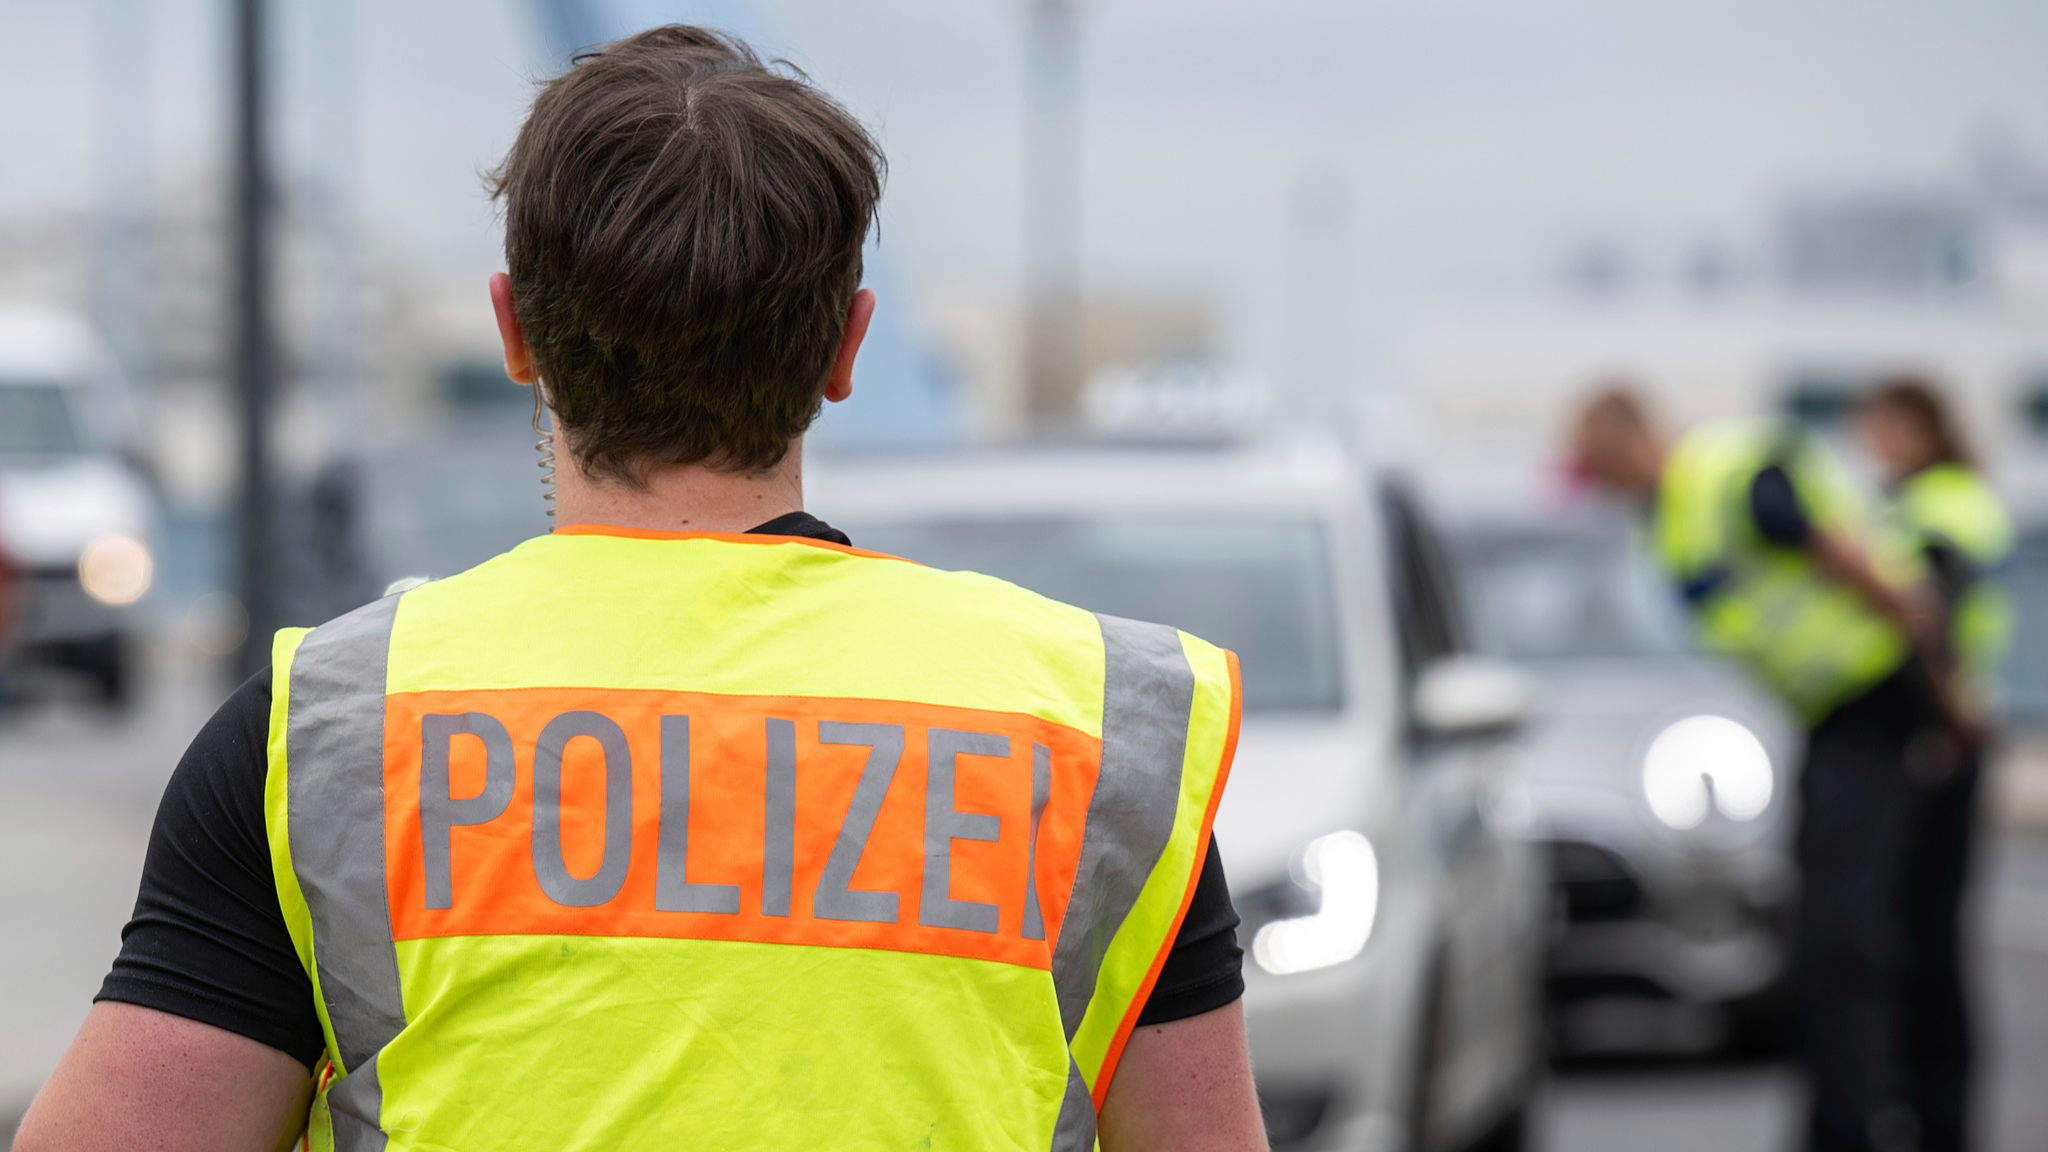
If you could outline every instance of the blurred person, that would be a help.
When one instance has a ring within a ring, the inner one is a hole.
[[[1997,711],[1995,671],[2010,641],[2014,610],[2002,587],[1988,577],[2008,561],[2013,547],[2013,527],[2002,502],[1975,466],[1971,454],[1941,393],[1926,380],[1901,376],[1875,385],[1859,406],[1855,426],[1858,438],[1883,469],[1887,513],[1896,527],[1920,550],[1938,597],[1946,626],[1934,635],[1946,645],[1941,657],[1949,663],[1950,695],[1968,723],[1987,724]]]
[[[1918,758],[1955,740],[1951,716],[1922,656],[1940,619],[1916,554],[1886,526],[1827,448],[1795,425],[1763,421],[1710,422],[1673,439],[1661,429],[1634,390],[1613,386],[1585,403],[1574,426],[1574,457],[1584,473],[1646,506],[1656,558],[1678,586],[1704,645],[1742,660],[1801,717],[1809,732],[1800,776],[1797,856],[1802,883],[1792,984],[1812,1091],[1807,1146],[1815,1151],[1936,1152],[1961,1137],[1928,1111],[1929,1072],[1916,1053],[1912,986],[1919,926],[1908,914],[1927,846],[1914,776]]]
[[[280,631],[272,668],[239,689],[192,745],[164,795],[124,949],[85,1025],[23,1122],[17,1149],[272,1149],[301,1130],[313,1148],[826,1148],[1262,1149],[1265,1145],[1246,1052],[1234,912],[1208,830],[1233,750],[1240,704],[1235,657],[1174,629],[1090,614],[996,581],[864,552],[802,509],[802,435],[825,401],[845,401],[875,298],[860,285],[860,254],[880,190],[880,150],[832,98],[719,33],[671,25],[586,53],[542,90],[494,184],[507,209],[507,274],[490,282],[509,372],[554,409],[560,527],[466,573],[399,592],[317,628]]]
[[[1920,551],[1940,600],[1944,624],[1931,635],[1930,665],[1944,680],[1961,716],[1960,733],[1924,742],[1906,764],[1916,790],[1918,851],[1908,892],[1911,933],[1911,1047],[1919,1068],[1920,1106],[1925,1148],[1965,1148],[1971,1039],[1960,949],[1959,917],[1966,886],[1983,750],[1996,709],[1994,674],[2009,641],[2013,612],[2005,593],[1989,576],[2006,562],[2013,545],[2012,525],[2002,503],[1977,470],[1947,405],[1931,383],[1902,376],[1876,385],[1859,407],[1854,429],[1884,471],[1889,518]]]

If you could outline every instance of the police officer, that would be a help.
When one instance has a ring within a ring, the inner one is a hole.
[[[1917,853],[1907,894],[1911,939],[1911,1047],[1919,1072],[1923,1148],[1956,1150],[1966,1146],[1970,1038],[1957,925],[1968,867],[1983,743],[1997,704],[1992,677],[2011,633],[2012,607],[1991,575],[2004,564],[2012,548],[2012,527],[2001,502],[1975,468],[1948,409],[1934,387],[1918,378],[1900,377],[1875,385],[1860,407],[1856,427],[1860,439],[1885,472],[1887,514],[1895,527],[1919,548],[1940,597],[1947,626],[1935,635],[1941,643],[1931,654],[1959,714],[1956,738],[1934,737],[1915,750],[1907,765],[1915,791]]]
[[[875,297],[860,287],[862,247],[880,190],[880,154],[861,125],[804,79],[717,33],[671,25],[591,52],[543,88],[495,184],[505,203],[509,272],[490,284],[511,377],[545,390],[561,467],[557,529],[471,571],[393,594],[317,628],[280,632],[271,671],[242,687],[200,735],[166,791],[122,955],[79,1035],[23,1122],[22,1151],[131,1148],[268,1151],[302,1132],[311,1149],[822,1148],[1263,1149],[1246,1051],[1230,902],[1208,833],[1232,754],[1240,704],[1235,657],[1174,629],[1086,613],[999,582],[860,551],[802,509],[801,436],[824,402],[845,400]]]
[[[1808,738],[1800,780],[1799,862],[1803,881],[1793,979],[1812,1094],[1808,1147],[1818,1151],[1912,1152],[1936,1146],[1925,1141],[1924,1072],[1913,1050],[1910,1003],[1914,927],[1905,896],[1916,880],[1919,814],[1908,765],[1924,746],[1953,736],[1915,641],[1930,635],[1937,617],[1915,552],[1886,529],[1830,452],[1794,427],[1760,421],[1705,424],[1672,441],[1663,436],[1634,392],[1618,387],[1595,396],[1581,411],[1575,430],[1576,460],[1587,473],[1649,507],[1655,554],[1683,593],[1704,645],[1742,659],[1807,724]]]

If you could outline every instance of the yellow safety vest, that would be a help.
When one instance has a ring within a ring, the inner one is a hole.
[[[1653,539],[1658,559],[1684,588],[1703,645],[1742,660],[1810,724],[1898,668],[1910,652],[1907,637],[1854,590],[1826,577],[1802,548],[1773,545],[1757,531],[1750,505],[1750,487],[1758,472],[1775,463],[1785,468],[1814,526],[1849,537],[1867,549],[1880,575],[1904,587],[1920,577],[1915,553],[1893,534],[1884,531],[1837,460],[1811,437],[1765,422],[1727,422],[1703,425],[1679,439],[1666,462],[1655,509]]]
[[[328,1051],[307,1142],[320,1149],[1087,1149],[1118,1058],[1191,899],[1236,739],[1240,702],[1235,656],[1171,628],[1094,615],[998,581],[793,537],[651,533],[589,526],[559,529],[465,573],[386,598],[316,629],[278,633],[265,807],[274,874],[287,924],[314,987]]]
[[[2005,589],[1989,576],[2005,564],[2013,548],[2013,526],[1999,498],[1976,472],[1959,463],[1942,463],[1921,470],[1904,480],[1894,492],[1889,511],[1897,530],[1923,545],[1946,545],[1969,565],[1968,582],[1952,607],[1951,642],[1960,661],[1958,690],[1987,709],[1995,703],[1993,675],[2008,648],[2015,612]]]

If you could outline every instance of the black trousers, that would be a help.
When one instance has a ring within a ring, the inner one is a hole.
[[[1863,695],[1837,708],[1811,730],[1802,774],[1798,858],[1803,877],[1793,978],[1804,1059],[1812,1091],[1808,1147],[1817,1152],[1963,1152],[1971,1047],[1958,932],[1974,825],[1978,759],[1944,731],[1923,667],[1915,660]]]

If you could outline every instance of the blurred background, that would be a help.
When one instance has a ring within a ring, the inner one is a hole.
[[[1587,503],[1558,462],[1572,398],[1616,374],[1640,379],[1677,420],[1777,414],[1838,438],[1854,393],[1887,371],[1925,371],[1947,387],[2023,531],[2007,580],[2021,621],[2005,680],[2014,729],[1988,781],[1970,948],[1981,1020],[1980,1137],[1991,1150],[2048,1149],[2048,1104],[2025,1090],[2048,1073],[2048,738],[2048,526],[2048,8],[2015,0],[1672,0],[1374,0],[870,0],[261,0],[0,0],[0,542],[10,574],[0,747],[0,1126],[6,1132],[76,1029],[119,942],[156,799],[184,744],[237,680],[266,661],[269,629],[329,619],[409,576],[448,576],[546,528],[528,392],[504,379],[484,281],[502,266],[500,221],[483,188],[542,80],[582,47],[669,20],[715,24],[800,67],[879,134],[891,171],[867,271],[883,311],[856,373],[857,394],[813,431],[820,480],[910,458],[992,459],[1044,440],[1288,441],[1311,428],[1426,521],[1460,648],[1515,662],[1550,686],[1505,750],[1489,818],[1549,893],[1541,951],[1546,1069],[1526,1100],[1527,1137],[1538,1149],[1789,1148],[1802,1093],[1771,1023],[1784,831],[1672,849],[1668,813],[1622,816],[1659,832],[1565,833],[1545,816],[1560,757],[1642,757],[1638,726],[1710,697],[1766,750],[1762,813],[1798,751],[1786,719],[1737,676],[1697,659],[1623,520]],[[1733,876],[1758,930],[1658,927],[1733,944],[1706,960],[1655,960],[1661,891],[1699,891],[1701,870]],[[1316,1142],[1326,1107],[1273,1098],[1275,1140]],[[849,505],[886,539],[886,495]],[[1667,696],[1616,702],[1647,674]]]

